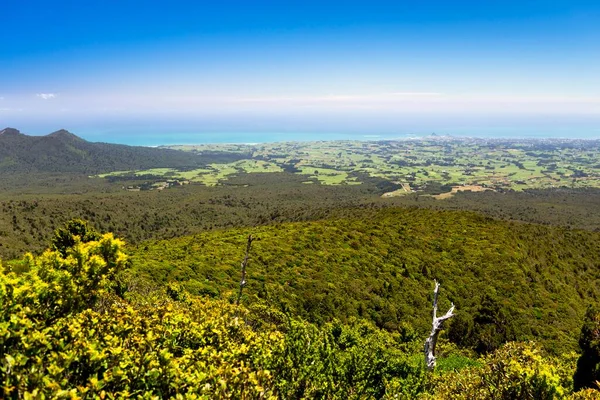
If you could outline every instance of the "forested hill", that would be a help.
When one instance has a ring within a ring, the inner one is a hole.
[[[598,400],[597,381],[600,377],[599,343],[600,311],[591,307],[571,335],[580,336],[581,357],[572,352],[553,357],[534,343],[509,343],[484,356],[459,348],[441,337],[436,350],[437,362],[434,368],[426,370],[422,352],[423,338],[406,328],[394,332],[378,329],[362,318],[316,325],[303,320],[288,309],[283,313],[262,302],[248,303],[247,297],[239,304],[192,295],[175,282],[160,287],[150,284],[134,270],[124,250],[124,243],[110,233],[101,234],[88,227],[84,221],[74,220],[55,232],[50,249],[39,256],[25,255],[18,272],[13,270],[14,263],[0,264],[0,383],[0,397],[8,399],[82,398],[105,399],[313,399],[530,400]],[[336,232],[333,226],[322,225],[332,233],[323,240],[332,243],[343,236],[344,225]],[[420,303],[417,285],[394,289],[417,298],[412,307]],[[291,281],[306,285],[297,266],[289,266]],[[383,236],[372,230],[372,240],[384,244]],[[341,287],[352,278],[340,274],[337,280]],[[415,314],[431,315],[429,306],[419,308]],[[270,238],[290,238],[275,232]],[[340,273],[333,261],[328,267]],[[321,245],[314,243],[309,256]],[[444,287],[450,288],[452,279],[447,279]],[[345,253],[339,246],[332,251]],[[410,237],[411,231],[398,232]],[[380,233],[390,232],[387,225]]]
[[[76,173],[89,174],[122,170],[141,169],[164,167],[194,167],[206,161],[196,155],[174,150],[112,144],[89,142],[65,130],[60,130],[45,136],[32,136],[26,135],[13,128],[6,128],[0,131],[0,174],[7,173],[24,173],[39,172],[62,173]]]
[[[451,322],[450,337],[457,343],[483,352],[493,350],[507,340],[537,340],[556,353],[576,349],[580,325],[587,306],[600,298],[600,233],[495,220],[472,213],[400,208],[396,209],[356,211],[356,216],[309,222],[209,232],[198,235],[144,243],[134,253],[135,265],[158,282],[180,281],[192,292],[226,299],[235,294],[239,279],[239,262],[242,258],[247,235],[252,233],[257,239],[253,245],[248,276],[247,301],[260,298],[319,324],[335,318],[345,321],[354,316],[369,319],[380,327],[395,331],[415,330],[422,336],[430,329],[429,298],[433,279],[441,280],[446,296],[442,308],[449,306],[448,299],[457,304],[458,316]]]

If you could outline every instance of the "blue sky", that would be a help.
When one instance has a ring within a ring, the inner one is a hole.
[[[63,127],[92,140],[143,142],[132,138],[151,134],[168,143],[169,134],[186,133],[190,142],[197,134],[198,142],[243,132],[258,141],[261,133],[283,133],[291,138],[302,133],[395,134],[436,131],[457,134],[493,133],[503,129],[570,136],[600,137],[600,2],[594,1],[338,1],[101,1],[29,1],[3,0],[0,5],[0,126],[13,126],[31,134],[43,134]]]

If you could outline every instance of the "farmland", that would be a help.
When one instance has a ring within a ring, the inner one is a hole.
[[[291,172],[305,177],[305,183],[314,183],[327,185],[356,185],[369,178],[379,178],[396,184],[398,189],[390,192],[386,196],[402,195],[413,192],[438,195],[444,193],[452,194],[463,190],[493,190],[497,191],[560,188],[600,188],[600,141],[564,140],[512,140],[456,139],[444,137],[430,137],[425,139],[396,141],[364,141],[290,142],[247,145],[241,144],[223,144],[167,146],[172,149],[195,153],[201,158],[206,154],[236,154],[247,158],[228,163],[212,163],[196,169],[170,168],[115,172],[98,176],[115,179],[129,177],[162,179],[166,178],[183,179],[209,186],[225,185],[229,179],[240,174]]]

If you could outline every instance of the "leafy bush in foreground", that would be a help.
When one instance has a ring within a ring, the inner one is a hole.
[[[544,356],[538,346],[532,343],[508,343],[497,351],[483,358],[481,367],[468,368],[441,376],[435,388],[435,398],[444,399],[537,399],[542,400],[547,399],[564,398],[571,392],[573,364],[564,361]]]
[[[49,397],[68,398],[173,397],[181,396],[215,398],[228,397],[257,398],[280,397],[380,397],[385,391],[385,382],[389,379],[406,377],[421,367],[408,364],[395,338],[363,322],[353,326],[329,325],[320,329],[301,321],[280,317],[276,324],[263,317],[268,311],[239,309],[226,302],[179,296],[182,301],[174,301],[164,292],[141,296],[126,292],[127,300],[116,295],[131,278],[120,274],[127,262],[122,242],[107,233],[98,240],[83,243],[78,235],[74,235],[74,245],[65,249],[66,258],[57,250],[49,250],[39,257],[25,255],[28,271],[22,274],[0,272],[0,339],[2,398]]]

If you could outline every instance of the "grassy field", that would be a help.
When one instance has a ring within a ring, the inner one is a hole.
[[[189,170],[180,170],[172,168],[160,168],[130,171],[119,171],[96,176],[100,178],[113,177],[130,177],[134,176],[141,177],[155,177],[186,180],[203,184],[207,186],[215,186],[226,180],[231,176],[241,172],[250,173],[282,172],[282,168],[275,164],[259,160],[248,159],[239,161],[233,163],[217,164],[209,164],[204,168],[200,168]]]
[[[286,171],[306,175],[307,181],[328,185],[361,184],[361,177],[376,177],[401,185],[404,189],[392,191],[389,195],[402,195],[412,192],[431,192],[433,187],[444,187],[443,193],[453,193],[463,190],[479,191],[486,189],[495,191],[556,188],[561,187],[573,188],[600,187],[600,141],[534,140],[510,141],[506,140],[452,139],[435,137],[428,139],[401,141],[382,141],[370,142],[348,141],[313,142],[300,143],[294,142],[246,145],[240,144],[171,146],[170,148],[197,153],[199,158],[206,154],[231,153],[246,155],[247,159],[228,163],[208,164],[203,168],[186,171],[166,168],[135,171],[122,171],[100,175],[100,177],[153,176],[160,178],[184,179],[210,186],[222,184],[238,173],[257,173]]]

